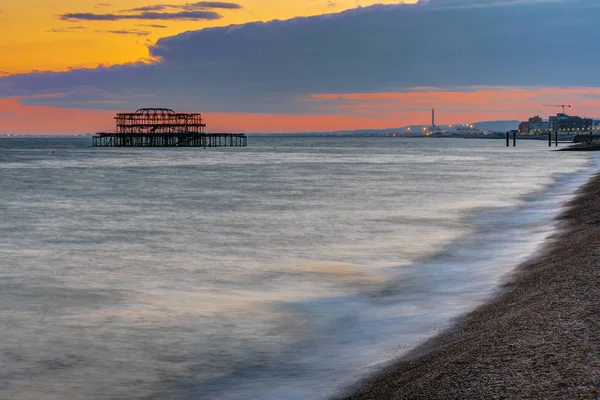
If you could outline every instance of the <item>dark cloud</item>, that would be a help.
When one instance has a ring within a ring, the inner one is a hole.
[[[186,5],[185,7],[200,7],[216,9],[240,9],[243,7],[242,6],[236,3],[224,2],[214,2],[202,1],[204,2],[199,2]]]
[[[162,28],[167,28],[169,27],[165,25],[155,24],[135,24],[135,26],[144,27],[155,28],[164,29]]]
[[[171,13],[149,12],[143,12],[135,14],[106,14],[84,13],[69,13],[60,15],[60,20],[71,21],[107,21],[130,20],[214,20],[222,18],[221,15],[213,11],[182,11],[180,12]]]
[[[68,26],[70,27],[62,28],[53,28],[49,30],[47,30],[47,32],[56,33],[71,33],[79,31],[82,31],[88,29],[84,26]]]
[[[101,32],[113,34],[124,35],[146,36],[147,36],[151,34],[151,32],[149,31],[135,30],[104,30],[102,31],[95,31],[97,32]]]
[[[434,8],[479,7],[484,7],[500,5],[521,4],[530,3],[528,4],[546,2],[550,0],[421,0],[419,4],[430,8]],[[564,0],[556,0],[560,2]]]
[[[148,36],[152,33],[147,30],[129,29],[131,30],[124,29],[119,30],[96,30],[92,32],[116,34],[123,35]],[[87,30],[87,28],[83,26],[70,26],[65,28],[54,28],[47,31],[53,33],[71,33],[83,31]],[[136,26],[155,27],[167,28],[162,25],[146,24],[136,24]]]
[[[189,3],[181,5],[160,4],[150,5],[121,11],[124,12],[142,12],[161,11],[165,11],[171,9],[178,10],[176,9],[187,11],[201,11],[209,9],[240,9],[243,7],[237,3],[223,2],[206,2],[204,1],[202,2]]]
[[[139,12],[158,11],[164,11],[170,8],[170,6],[169,5],[165,5],[159,4],[160,5],[156,5],[139,7],[131,9],[124,10],[121,12]]]
[[[88,88],[101,89],[106,96],[121,100],[126,93],[132,107],[186,104],[207,111],[267,112],[292,112],[313,111],[315,103],[305,100],[310,93],[401,92],[417,87],[436,87],[451,90],[476,86],[600,86],[600,77],[595,68],[600,61],[600,54],[594,50],[598,36],[596,19],[600,8],[598,0],[540,1],[496,4],[492,7],[437,7],[444,2],[438,0],[416,5],[381,5],[356,9],[337,14],[199,30],[161,39],[149,50],[159,61],[149,64],[136,64],[78,70],[62,73],[43,73],[10,76],[0,79],[0,94],[6,96],[25,96],[48,93],[68,93],[64,98],[23,98],[23,103],[81,107],[82,98],[93,99],[96,94]],[[461,4],[474,4],[464,0]]]

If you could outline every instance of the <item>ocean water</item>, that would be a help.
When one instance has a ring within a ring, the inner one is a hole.
[[[0,399],[323,399],[331,397],[448,326],[453,320],[489,298],[520,261],[532,256],[554,229],[553,218],[600,164],[597,156],[550,151],[544,141],[523,141],[509,150],[499,140],[430,139],[284,138],[250,137],[248,148],[186,149],[90,149],[89,138],[0,139]]]

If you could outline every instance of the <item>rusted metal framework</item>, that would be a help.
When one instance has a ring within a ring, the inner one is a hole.
[[[204,133],[205,124],[202,121],[201,113],[175,113],[172,109],[158,108],[145,108],[137,110],[135,113],[119,113],[115,118],[117,127],[116,132],[127,134],[148,134],[171,133],[195,133],[199,134]]]
[[[93,138],[93,147],[219,147],[224,146],[243,147],[247,146],[247,138],[245,134],[235,133],[204,133],[205,124],[200,113],[177,113],[170,109],[162,108],[145,108],[138,110],[134,113],[120,113],[115,117],[116,123],[116,131],[112,133],[97,133]]]
[[[247,138],[246,134],[232,133],[187,134],[184,133],[142,135],[136,134],[104,133],[98,133],[93,138],[93,147],[247,147]]]

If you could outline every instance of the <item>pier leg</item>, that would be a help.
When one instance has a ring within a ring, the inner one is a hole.
[[[555,132],[555,147],[559,146],[558,145],[558,132]]]
[[[550,148],[552,145],[552,134],[550,130],[548,133],[548,144]]]
[[[509,147],[510,135],[510,133],[508,132],[506,132],[506,147]]]
[[[516,132],[513,132],[513,147],[516,147]]]

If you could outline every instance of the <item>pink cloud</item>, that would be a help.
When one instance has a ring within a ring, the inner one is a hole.
[[[571,88],[530,88],[508,87],[475,87],[462,90],[448,91],[430,88],[421,88],[411,92],[399,93],[376,93],[324,94],[312,95],[311,99],[317,102],[319,109],[325,112],[351,113],[359,115],[387,115],[391,113],[406,115],[408,121],[415,121],[414,117],[419,116],[419,123],[426,121],[431,108],[435,107],[438,111],[439,122],[448,124],[483,120],[516,119],[524,119],[534,115],[550,116],[562,110],[558,107],[545,107],[544,104],[574,104],[571,113],[583,116],[594,117],[600,103],[600,88],[575,87]]]
[[[114,111],[101,110],[82,110],[64,109],[45,106],[26,106],[19,104],[19,98],[11,98],[7,99],[0,99],[0,121],[1,133],[38,134],[79,134],[99,130],[114,130],[113,123]]]
[[[250,132],[288,132],[394,128],[408,125],[428,124],[430,120],[430,108],[436,107],[438,124],[452,124],[490,120],[522,120],[534,115],[549,116],[561,111],[560,107],[544,107],[543,104],[574,104],[569,112],[574,115],[593,117],[600,107],[600,88],[528,88],[506,87],[477,87],[468,89],[449,91],[430,88],[421,88],[417,91],[402,93],[382,93],[318,94],[309,96],[307,101],[315,104],[319,113],[300,113],[296,114],[204,112],[209,131]],[[20,104],[18,96],[0,101],[0,125],[5,133],[10,132],[36,134],[78,134],[88,132],[111,131],[115,128],[113,118],[116,111],[106,110],[72,109]],[[60,96],[59,93],[44,96]]]
[[[38,134],[44,135],[51,134],[63,134],[68,135],[102,131],[114,131],[114,111],[106,110],[66,109],[47,106],[29,106],[19,104],[19,97],[18,98],[0,99],[0,125],[2,129],[1,133]],[[275,132],[298,131],[332,131],[340,129],[379,128],[387,127],[391,121],[387,119],[380,119],[361,116],[332,114],[300,115],[225,113],[204,113],[204,117],[208,123],[208,130],[215,132]]]

